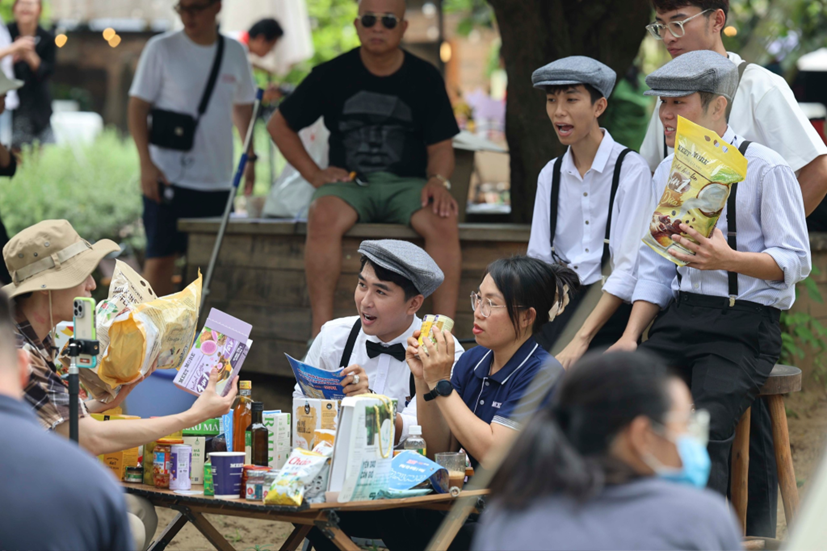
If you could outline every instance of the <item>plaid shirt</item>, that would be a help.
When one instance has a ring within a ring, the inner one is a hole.
[[[53,346],[51,336],[47,336],[42,342],[40,340],[29,322],[19,310],[15,319],[17,347],[28,352],[30,363],[30,379],[24,390],[25,400],[34,408],[43,427],[50,431],[69,419],[69,399],[68,382],[60,377],[61,371],[66,371],[66,368],[57,369],[55,364],[56,350]],[[88,415],[83,401],[86,397],[82,389],[79,398],[80,406],[79,411],[81,416]]]

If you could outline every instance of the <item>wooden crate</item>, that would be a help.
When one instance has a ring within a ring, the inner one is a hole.
[[[229,224],[218,260],[202,320],[212,306],[253,324],[254,344],[244,366],[245,370],[269,374],[292,376],[284,352],[299,358],[305,353],[311,330],[311,314],[304,273],[305,224],[275,220],[233,220]],[[460,236],[463,259],[455,333],[460,338],[472,338],[473,317],[467,297],[478,285],[485,266],[498,258],[526,252],[530,228],[526,225],[460,224]],[[342,273],[335,294],[334,313],[336,317],[355,315],[354,291],[360,266],[359,244],[364,240],[391,238],[409,240],[423,247],[423,241],[409,227],[379,224],[361,224],[355,226],[343,239]],[[178,227],[189,234],[185,282],[196,279],[198,269],[206,273],[219,225],[218,219],[181,220]],[[420,311],[420,316],[431,312],[430,298]]]

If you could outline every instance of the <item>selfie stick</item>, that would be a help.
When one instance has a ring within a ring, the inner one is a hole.
[[[79,442],[79,433],[78,429],[79,417],[79,372],[77,364],[77,357],[81,354],[85,354],[96,356],[99,354],[99,341],[95,340],[82,340],[71,338],[67,349],[67,353],[70,358],[70,365],[68,373],[69,392],[70,400],[69,404],[70,410],[70,417],[69,421],[70,433],[70,439],[75,442]]]
[[[202,286],[202,297],[199,312],[202,311],[207,298],[210,292],[210,286],[217,258],[221,248],[225,232],[236,195],[247,164],[248,157],[248,153],[253,137],[255,124],[261,105],[264,89],[258,88],[256,95],[256,99],[254,104],[252,117],[249,125],[241,156],[226,205],[224,214],[221,222],[204,282]]]

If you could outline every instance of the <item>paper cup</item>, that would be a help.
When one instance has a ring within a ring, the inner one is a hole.
[[[213,452],[209,454],[213,479],[214,495],[217,498],[238,498],[239,496],[242,474],[245,457],[245,452]]]

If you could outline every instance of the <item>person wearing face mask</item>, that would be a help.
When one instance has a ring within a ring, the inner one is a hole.
[[[737,68],[723,56],[704,50],[685,53],[647,77],[648,95],[660,96],[659,116],[665,128],[667,144],[674,145],[679,116],[703,127],[743,153],[748,162],[745,180],[732,186],[714,232],[707,238],[684,223],[671,239],[695,254],[671,252],[676,259],[688,263],[680,267],[641,243],[638,279],[633,296],[633,308],[626,330],[612,349],[635,351],[639,337],[651,322],[648,340],[639,346],[662,356],[669,364],[680,368],[691,388],[696,407],[708,410],[711,414],[709,452],[713,463],[708,486],[725,496],[728,490],[730,454],[738,421],[757,396],[779,358],[782,344],[780,314],[791,308],[795,300],[795,285],[810,275],[811,258],[801,190],[790,165],[775,151],[744,139],[727,121],[727,107],[737,89]],[[777,484],[771,433],[749,457],[761,490],[750,491],[750,504],[760,505],[761,517],[753,527],[774,536]],[[668,156],[658,167],[652,180],[652,210],[667,186],[673,156]]]
[[[736,518],[722,497],[704,488],[711,464],[704,446],[707,412],[692,410],[692,398],[684,382],[655,357],[645,353],[620,353],[585,356],[565,374],[548,406],[542,408],[526,426],[492,481],[490,502],[480,520],[472,548],[476,551],[533,550],[558,550],[742,549]]]
[[[75,297],[91,297],[96,285],[92,274],[103,257],[120,249],[113,241],[104,238],[93,245],[81,238],[67,220],[46,220],[19,232],[3,247],[3,256],[13,282],[2,289],[13,302],[13,313],[17,346],[28,353],[31,374],[23,390],[25,400],[34,410],[43,430],[48,430],[69,438],[69,386],[60,375],[52,332],[58,323],[73,320],[73,305]],[[100,422],[88,415],[117,407],[140,381],[122,388],[115,399],[105,404],[93,399],[81,401],[79,411],[79,444],[94,456],[130,449],[227,413],[237,392],[237,381],[232,381],[232,388],[224,398],[214,391],[220,373],[214,368],[206,390],[187,411],[168,416],[146,419]],[[129,495],[126,500],[133,517],[132,525],[136,548],[140,551],[152,541],[158,523],[154,508],[144,499]]]

